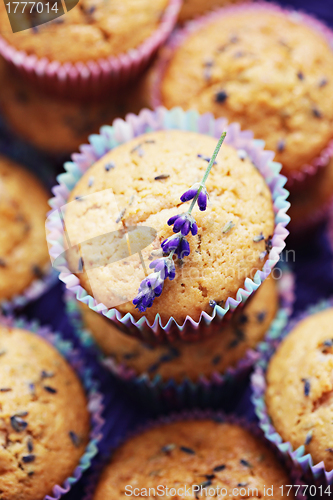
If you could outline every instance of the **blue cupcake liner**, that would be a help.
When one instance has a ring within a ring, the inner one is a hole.
[[[333,297],[311,306],[295,318],[291,320],[287,326],[273,342],[267,342],[264,354],[261,359],[257,362],[251,380],[252,395],[251,399],[254,406],[255,412],[259,420],[259,425],[266,437],[281,453],[288,462],[299,469],[306,480],[310,483],[325,488],[333,485],[333,470],[327,471],[323,461],[317,464],[314,464],[311,454],[305,454],[305,446],[303,445],[295,450],[290,442],[285,442],[277,431],[276,431],[268,414],[265,402],[266,382],[266,373],[270,359],[283,339],[293,330],[298,323],[309,316],[333,307]]]
[[[53,487],[52,494],[44,496],[44,500],[58,500],[72,488],[81,478],[84,472],[90,468],[93,460],[98,455],[98,445],[102,438],[102,429],[104,422],[102,415],[104,408],[103,396],[100,392],[99,384],[93,376],[93,370],[87,365],[80,351],[74,348],[72,342],[61,337],[60,333],[53,333],[48,327],[42,326],[36,321],[28,322],[23,318],[6,317],[0,316],[0,324],[9,327],[21,328],[35,333],[44,339],[59,351],[59,352],[68,362],[79,376],[85,389],[88,401],[88,407],[91,417],[90,441],[87,445],[86,449],[72,475],[66,479],[62,485],[56,485]]]
[[[247,430],[275,453],[279,461],[284,464],[283,456],[267,441],[261,430],[256,424],[236,415],[231,414],[227,415],[221,411],[203,410],[195,409],[191,411],[184,411],[163,416],[155,420],[149,420],[139,426],[125,436],[118,437],[115,442],[110,448],[108,454],[101,458],[99,462],[94,467],[91,474],[86,482],[82,500],[92,500],[101,474],[104,468],[112,459],[112,454],[120,446],[128,440],[144,432],[162,425],[177,422],[191,420],[201,420],[210,419],[241,426]],[[307,498],[305,494],[303,494],[304,484],[297,468],[292,467],[289,471],[289,475],[292,485],[299,486],[295,498],[298,500],[303,500]]]
[[[286,178],[279,174],[282,165],[273,161],[274,153],[263,149],[264,141],[254,140],[252,132],[240,130],[239,124],[235,123],[228,125],[224,118],[216,119],[210,114],[200,115],[195,111],[184,112],[180,107],[169,110],[161,107],[153,111],[145,109],[137,115],[129,114],[125,121],[120,119],[115,120],[113,126],[102,126],[99,135],[90,135],[90,145],[80,146],[81,153],[72,155],[73,161],[65,163],[65,173],[58,175],[58,185],[53,188],[54,197],[49,201],[53,210],[49,216],[47,225],[48,231],[47,237],[51,259],[59,261],[60,278],[75,295],[77,299],[89,306],[94,311],[104,315],[119,327],[140,338],[146,338],[153,335],[162,338],[182,338],[192,334],[203,336],[215,329],[219,329],[221,325],[237,307],[243,304],[267,277],[278,261],[285,244],[285,240],[288,234],[286,227],[290,219],[286,213],[290,205],[286,200],[289,194],[285,188]],[[223,131],[227,131],[226,143],[240,150],[244,150],[265,179],[272,195],[275,217],[275,228],[272,240],[272,248],[262,270],[257,271],[253,279],[247,278],[244,283],[244,288],[238,289],[235,299],[229,296],[224,307],[216,305],[211,315],[202,311],[199,321],[194,321],[189,315],[181,325],[172,316],[164,326],[158,313],[151,325],[144,315],[138,321],[129,313],[124,315],[115,308],[107,308],[105,304],[97,302],[80,284],[80,279],[70,271],[64,256],[66,248],[61,212],[61,208],[67,201],[71,191],[90,166],[112,149],[146,132],[175,129],[197,132],[219,138]]]
[[[237,365],[229,368],[222,374],[218,372],[213,372],[210,377],[199,377],[198,381],[194,382],[186,378],[180,383],[171,378],[167,381],[163,381],[160,375],[150,376],[147,372],[139,374],[132,368],[123,363],[117,364],[113,358],[105,356],[99,348],[90,332],[84,325],[80,309],[77,301],[71,292],[66,291],[65,296],[66,309],[75,333],[81,342],[103,366],[124,383],[131,393],[141,401],[145,401],[147,406],[157,412],[167,411],[184,408],[204,407],[216,408],[224,401],[228,401],[236,386],[240,387],[246,381],[249,374],[254,365],[265,352],[267,341],[272,342],[280,336],[281,332],[286,325],[293,309],[295,280],[293,274],[287,266],[283,265],[281,269],[282,277],[278,281],[280,307],[265,336],[265,340],[260,342],[255,349],[248,349],[244,357],[238,361]]]

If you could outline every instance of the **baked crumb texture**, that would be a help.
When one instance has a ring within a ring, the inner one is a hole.
[[[314,464],[324,461],[326,470],[333,470],[333,435],[332,431],[333,419],[333,382],[332,378],[333,362],[333,309],[331,308],[319,313],[309,316],[296,325],[280,346],[270,362],[267,373],[267,382],[266,401],[268,412],[277,431],[284,441],[290,441],[294,449],[305,445],[305,454],[310,453],[313,459]]]
[[[73,473],[87,445],[89,430],[89,415],[86,398],[82,386],[73,370],[56,350],[43,339],[33,333],[16,328],[7,328],[0,326],[0,495],[3,500],[38,500],[51,493],[54,486],[61,483]]]
[[[4,157],[0,157],[0,292],[0,300],[9,300],[15,296],[21,294],[35,279],[42,278],[49,267],[49,258],[45,236],[45,225],[46,215],[49,208],[47,203],[49,196],[47,192],[33,175],[16,164]]]
[[[276,152],[276,161],[282,163],[284,173],[288,176],[316,158],[333,138],[333,51],[322,34],[297,21],[297,17],[267,8],[247,6],[221,15],[191,34],[176,50],[167,66],[161,85],[161,101],[168,109],[178,105],[186,109],[195,108],[201,113],[212,112],[215,117],[227,117],[230,122],[239,122],[242,128],[252,130],[257,138],[265,140],[266,148]]]
[[[110,464],[106,467],[94,496],[94,500],[119,500],[127,498],[125,487],[130,484],[134,488],[155,488],[159,485],[166,485],[169,489],[187,486],[191,489],[193,485],[226,488],[232,498],[239,498],[231,495],[234,488],[257,488],[259,498],[269,498],[263,488],[268,485],[273,487],[275,499],[283,498],[280,486],[291,483],[287,474],[270,450],[247,430],[235,424],[207,420],[170,423],[147,431],[125,443],[116,452]],[[195,494],[187,498],[195,499]]]
[[[110,307],[116,307],[122,313],[130,312],[137,320],[144,315],[134,308],[132,302],[145,275],[138,255],[128,258],[128,247],[126,238],[121,231],[122,227],[144,226],[158,233],[154,240],[148,238],[142,253],[147,270],[162,241],[173,234],[166,222],[170,217],[187,209],[188,204],[181,204],[180,197],[193,183],[201,180],[207,166],[207,158],[215,150],[216,142],[214,138],[199,134],[174,130],[146,134],[112,150],[91,167],[72,190],[66,211],[65,224],[72,246],[79,245],[85,240],[101,235],[97,245],[84,244],[83,262],[76,252],[71,252],[67,258],[73,272],[84,269],[79,275],[82,286],[99,301]],[[183,322],[187,315],[198,321],[202,311],[211,312],[210,300],[222,303],[229,297],[234,297],[247,277],[253,278],[257,270],[262,268],[271,244],[271,236],[274,231],[274,214],[271,194],[264,179],[248,158],[240,159],[236,150],[224,144],[206,183],[211,202],[205,212],[200,212],[196,206],[193,213],[199,228],[197,235],[188,237],[191,249],[190,257],[176,263],[176,280],[165,282],[163,293],[144,314],[152,324],[158,312],[164,324],[173,316],[178,323]],[[141,236],[136,239],[134,234],[132,242],[132,250],[143,248]],[[236,225],[227,233],[223,232],[226,225],[231,221]],[[112,247],[110,238],[106,234],[113,234]],[[110,189],[115,197],[110,197]]]

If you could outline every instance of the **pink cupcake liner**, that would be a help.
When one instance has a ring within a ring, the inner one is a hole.
[[[51,495],[46,495],[43,500],[58,500],[72,488],[72,486],[80,480],[84,472],[89,469],[93,460],[97,456],[98,450],[98,445],[102,438],[102,429],[104,422],[102,415],[104,408],[103,396],[100,392],[99,384],[91,375],[92,369],[85,363],[79,350],[74,348],[72,343],[68,340],[61,337],[58,333],[54,333],[47,327],[39,325],[37,321],[29,322],[22,318],[6,317],[0,316],[0,324],[10,328],[21,328],[32,332],[38,335],[54,346],[69,363],[79,376],[82,382],[86,392],[88,401],[88,407],[91,417],[91,423],[90,440],[86,449],[72,475],[66,479],[62,485],[54,485]]]
[[[256,348],[249,349],[234,367],[230,367],[222,374],[216,371],[209,377],[200,376],[196,383],[186,378],[179,384],[172,378],[165,382],[159,375],[151,376],[148,372],[140,373],[129,367],[124,363],[118,363],[111,357],[107,357],[101,352],[89,330],[85,327],[78,304],[73,294],[67,291],[65,295],[66,309],[76,334],[83,345],[88,348],[104,367],[129,387],[140,401],[146,400],[148,404],[156,411],[173,410],[185,407],[209,407],[213,408],[220,405],[222,401],[230,399],[229,391],[235,391],[236,386],[246,380],[252,368],[266,350],[266,341],[278,338],[286,325],[292,313],[295,296],[295,277],[288,267],[284,265],[281,269],[283,273],[278,282],[280,305],[280,309],[271,324],[265,336],[265,340],[259,343]]]
[[[4,58],[8,62],[33,83],[39,85],[43,90],[64,96],[83,97],[98,97],[102,93],[110,92],[112,89],[121,87],[138,76],[147,66],[157,51],[166,41],[176,23],[182,0],[170,0],[158,27],[147,40],[137,47],[117,56],[111,56],[107,58],[75,63],[66,62],[50,61],[45,57],[40,59],[35,55],[30,55],[12,46],[0,36],[0,53]]]
[[[191,411],[184,411],[177,413],[172,413],[166,416],[162,416],[155,420],[147,422],[128,434],[125,438],[119,438],[116,446],[112,446],[108,457],[103,457],[95,467],[85,486],[85,492],[82,500],[92,500],[100,475],[104,468],[110,461],[110,457],[116,449],[130,439],[144,432],[166,424],[177,422],[195,420],[203,420],[210,419],[222,423],[238,425],[244,428],[257,438],[270,449],[275,452],[279,461],[284,464],[283,456],[272,446],[270,442],[266,440],[262,432],[258,426],[244,418],[231,414],[227,415],[220,411],[216,412],[211,410],[202,410],[196,409]],[[296,500],[303,500],[307,498],[303,491],[305,486],[297,468],[293,467],[288,471],[292,484],[299,487],[295,496]]]
[[[306,25],[325,37],[333,51],[333,32],[324,24],[308,14],[298,11],[283,8],[275,4],[260,2],[240,4],[222,8],[216,10],[185,24],[183,28],[175,31],[161,52],[151,76],[150,101],[151,107],[154,109],[159,106],[163,105],[161,94],[161,85],[168,65],[174,53],[185,41],[190,35],[213,22],[216,21],[219,16],[223,17],[232,14],[243,13],[249,11],[268,11],[286,14],[291,19]],[[286,187],[294,191],[301,190],[306,185],[311,185],[311,181],[317,173],[319,169],[326,167],[333,156],[333,138],[319,155],[313,159],[310,163],[304,164],[300,170],[289,173]]]
[[[2,313],[9,314],[24,307],[31,302],[39,298],[51,288],[54,286],[57,281],[58,273],[51,267],[48,272],[43,277],[39,279],[35,279],[29,286],[29,287],[20,294],[16,295],[9,300],[0,301],[0,314],[2,310]]]
[[[314,494],[310,492],[311,497],[325,497],[323,489],[333,485],[333,470],[330,471],[326,470],[324,462],[314,464],[311,454],[305,454],[305,446],[303,445],[295,450],[290,442],[285,442],[275,429],[268,414],[265,402],[266,382],[266,373],[269,362],[277,347],[282,341],[295,327],[298,323],[307,317],[329,308],[333,307],[333,297],[310,307],[289,323],[286,329],[282,331],[280,337],[275,342],[267,343],[265,354],[256,364],[254,373],[251,378],[252,394],[252,402],[254,406],[255,412],[259,420],[259,425],[265,436],[276,448],[283,455],[284,459],[290,463],[299,470],[303,478],[315,488],[323,488]]]
[[[286,213],[290,205],[286,200],[289,193],[283,188],[287,178],[279,174],[281,165],[273,161],[274,153],[264,150],[262,141],[254,140],[252,132],[240,130],[239,124],[235,123],[228,125],[226,119],[214,119],[211,114],[200,115],[194,111],[185,112],[178,107],[170,111],[160,107],[156,111],[142,110],[138,116],[131,114],[124,120],[116,119],[114,125],[102,127],[99,135],[90,136],[90,145],[81,146],[81,153],[72,155],[73,162],[65,163],[66,172],[57,177],[59,184],[52,189],[55,197],[50,200],[50,204],[53,209],[47,221],[49,251],[52,262],[62,260],[57,267],[60,271],[60,278],[79,300],[87,305],[93,310],[107,317],[119,328],[139,338],[147,340],[148,338],[173,341],[176,337],[191,340],[220,330],[221,326],[238,306],[243,305],[246,301],[267,277],[277,262],[285,244],[285,240],[288,234],[286,227],[290,219]],[[109,151],[118,145],[126,142],[148,131],[166,130],[175,129],[194,131],[219,138],[223,131],[227,131],[226,143],[246,153],[265,179],[272,195],[275,217],[275,228],[272,240],[272,248],[261,271],[257,271],[253,279],[246,278],[243,287],[237,291],[236,298],[229,297],[226,301],[224,307],[215,306],[212,315],[202,311],[199,321],[195,321],[188,315],[181,325],[172,316],[164,326],[158,313],[151,325],[144,315],[138,321],[129,313],[124,315],[114,308],[109,310],[103,303],[99,303],[83,289],[78,278],[70,271],[63,255],[66,249],[61,218],[61,208],[67,201],[70,192],[88,168]]]

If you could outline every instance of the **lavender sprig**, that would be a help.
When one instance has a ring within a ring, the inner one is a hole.
[[[198,231],[198,227],[194,218],[191,214],[196,202],[200,211],[205,211],[207,207],[207,202],[208,194],[205,184],[220,149],[226,136],[226,131],[221,136],[210,160],[202,180],[200,183],[196,183],[180,197],[180,201],[185,202],[192,200],[190,207],[186,212],[171,217],[167,222],[169,226],[173,226],[173,230],[176,234],[168,238],[161,243],[162,250],[165,256],[152,262],[149,267],[155,271],[146,277],[141,283],[139,287],[138,295],[134,298],[133,303],[140,312],[145,312],[147,308],[151,307],[155,298],[160,296],[163,290],[164,282],[167,278],[171,281],[175,278],[176,273],[175,266],[173,259],[174,253],[180,259],[182,259],[190,254],[190,245],[186,238],[190,232],[194,237]]]

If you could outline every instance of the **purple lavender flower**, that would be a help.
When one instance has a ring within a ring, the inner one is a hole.
[[[169,280],[173,280],[175,278],[176,272],[175,265],[172,259],[168,258],[159,258],[161,259],[157,259],[150,263],[149,267],[155,270],[155,272],[159,272],[162,279],[164,280],[168,278]]]
[[[197,194],[200,187],[200,184],[196,183],[187,191],[180,198],[182,202],[190,201],[191,200],[195,198]],[[205,186],[202,186],[202,188],[197,199],[197,201],[200,211],[205,211],[207,207],[207,198],[208,196],[207,191]]]
[[[167,222],[169,226],[174,224],[173,231],[176,233],[181,232],[182,235],[185,236],[191,231],[192,235],[194,236],[198,233],[198,228],[195,220],[191,214],[185,213],[181,213],[183,214],[176,215],[170,218]]]
[[[134,298],[133,303],[140,312],[145,312],[147,308],[151,307],[153,303],[155,298],[161,295],[163,288],[164,282],[159,272],[154,272],[144,279],[141,283],[139,287],[139,291],[138,295]]]
[[[182,259],[190,254],[190,247],[188,242],[184,236],[180,235],[176,235],[170,237],[163,241],[161,245],[163,252],[168,254],[173,251],[177,255],[178,259]]]

